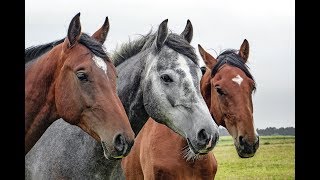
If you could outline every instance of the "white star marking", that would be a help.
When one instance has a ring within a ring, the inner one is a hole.
[[[240,85],[238,86],[240,86],[243,80],[243,78],[239,75],[235,76],[237,77],[232,78],[232,81],[236,82],[236,83]]]

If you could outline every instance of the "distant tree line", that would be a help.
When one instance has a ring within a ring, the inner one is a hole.
[[[257,131],[259,135],[290,135],[294,136],[295,134],[295,128],[293,127],[287,127],[283,128],[285,127],[278,128],[272,127],[268,127],[265,129],[258,129],[257,127]]]
[[[285,127],[278,128],[272,127],[268,127],[264,129],[256,129],[258,134],[261,136],[278,135],[290,135],[294,136],[295,134],[295,128],[293,127]],[[228,136],[230,135],[225,127],[219,126],[219,132],[220,136]]]

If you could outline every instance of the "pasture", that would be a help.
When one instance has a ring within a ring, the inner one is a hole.
[[[260,146],[256,153],[254,157],[245,159],[241,159],[237,154],[231,136],[221,136],[217,146],[212,150],[217,160],[218,164],[218,169],[215,180],[228,179],[291,179],[295,179],[295,136],[260,136]]]

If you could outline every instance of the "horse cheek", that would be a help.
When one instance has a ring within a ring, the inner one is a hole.
[[[81,109],[80,105],[81,97],[79,97],[79,90],[78,88],[74,88],[76,82],[71,80],[72,79],[68,78],[70,80],[60,80],[60,79],[64,78],[60,76],[58,81],[56,84],[55,92],[56,96],[55,95],[56,105],[57,111],[60,117],[64,119],[67,122],[74,125],[78,123],[80,121],[81,113]]]

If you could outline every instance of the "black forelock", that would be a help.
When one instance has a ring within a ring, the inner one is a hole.
[[[104,49],[103,45],[101,43],[90,36],[84,33],[82,33],[82,35],[80,37],[79,43],[83,45],[89,49],[93,54],[103,59],[106,59],[106,57],[109,62],[110,60],[106,52]]]
[[[256,85],[254,79],[252,75],[249,70],[249,68],[244,62],[240,55],[236,52],[238,52],[238,50],[233,49],[229,49],[224,51],[217,57],[217,64],[213,67],[211,72],[211,76],[214,77],[222,65],[227,64],[237,67],[243,71],[246,75],[247,76],[254,81],[254,91],[256,87]]]

